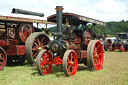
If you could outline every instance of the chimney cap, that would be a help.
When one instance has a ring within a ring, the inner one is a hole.
[[[54,8],[58,11],[62,11],[63,10],[63,6],[56,6],[56,8]]]

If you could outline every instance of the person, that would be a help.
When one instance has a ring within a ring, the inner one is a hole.
[[[126,43],[126,41],[127,40],[123,39],[123,43]]]
[[[102,38],[100,38],[100,41],[102,45],[103,49],[103,55],[105,59],[105,57],[104,46],[104,42]]]
[[[104,42],[102,38],[100,38],[100,41],[103,47],[104,50]]]

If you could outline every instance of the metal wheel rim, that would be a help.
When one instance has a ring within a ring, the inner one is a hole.
[[[101,42],[97,40],[91,40],[89,43],[87,50],[87,59],[88,67],[90,71],[99,70],[102,68],[103,62],[103,57],[104,59],[103,52],[103,48]],[[99,67],[97,63],[99,61],[100,61]],[[96,50],[97,47],[98,50]],[[98,61],[97,60],[98,58]]]
[[[77,57],[75,51],[69,50],[67,51],[66,51],[64,56],[63,63],[63,68],[66,75],[67,76],[71,76],[75,75],[75,74],[77,70],[77,64],[78,66]]]
[[[46,75],[50,73],[52,68],[51,60],[52,62],[52,56],[50,52],[43,50],[39,52],[41,53],[38,54],[37,61],[37,66],[38,72],[42,75]]]
[[[4,67],[6,63],[7,57],[3,49],[1,47],[0,49],[0,69],[1,71]]]
[[[103,49],[102,44],[98,41],[97,41],[94,46],[93,53],[93,63],[96,70],[100,70],[102,68],[103,60]]]

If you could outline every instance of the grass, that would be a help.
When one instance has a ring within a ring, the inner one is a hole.
[[[4,70],[0,71],[0,85],[128,85],[128,52],[123,52],[125,53],[119,52],[106,52],[105,54],[106,56],[104,62],[104,66],[102,70],[98,71],[90,72],[87,67],[83,65],[84,64],[78,66],[78,70],[76,74],[74,76],[70,77],[65,77],[63,70],[60,66],[53,66],[51,73],[47,75],[43,76],[39,75],[37,71],[36,67],[30,67],[27,63],[27,62],[22,66],[5,66]]]

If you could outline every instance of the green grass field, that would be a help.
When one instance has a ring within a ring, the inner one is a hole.
[[[47,75],[43,76],[39,75],[37,71],[36,67],[30,67],[27,62],[22,66],[5,66],[4,70],[0,71],[0,85],[128,85],[128,52],[123,52],[125,53],[119,52],[107,52],[105,53],[106,57],[104,61],[104,66],[102,70],[98,71],[90,72],[87,67],[83,65],[79,65],[78,67],[78,71],[77,72],[74,76],[70,77],[65,77],[63,70],[60,66],[56,67],[57,66],[53,66],[51,73]]]

